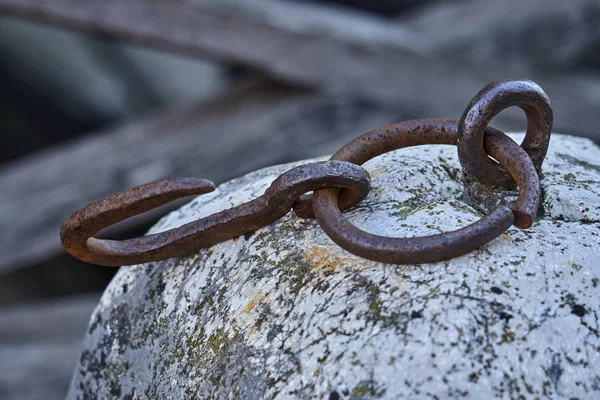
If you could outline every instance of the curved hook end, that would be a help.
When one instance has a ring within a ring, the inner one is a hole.
[[[91,203],[76,212],[62,224],[60,232],[61,241],[64,248],[74,257],[84,261],[104,265],[115,266],[125,264],[134,264],[137,260],[135,254],[114,254],[107,250],[101,250],[88,246],[88,239],[101,230],[119,222],[184,197],[212,192],[216,189],[213,182],[207,180],[194,178],[170,178],[149,183],[121,192],[113,194]]]

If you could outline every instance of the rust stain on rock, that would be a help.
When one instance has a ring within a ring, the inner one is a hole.
[[[263,294],[259,294],[259,295],[255,297],[246,304],[240,313],[240,314],[245,315],[243,314],[249,315],[259,303],[262,303],[267,297],[267,296]]]
[[[344,265],[343,260],[332,252],[328,247],[318,246],[313,246],[305,253],[305,257],[312,265],[312,272],[321,269],[327,271],[333,271],[339,267]]]
[[[341,266],[347,265],[347,260],[343,260],[332,252],[329,247],[321,246],[312,246],[304,255],[305,259],[313,266],[311,270],[314,271],[321,269],[325,271],[332,271]]]
[[[257,304],[257,300],[253,299],[242,309],[242,313],[244,314],[248,314],[254,309]]]
[[[371,169],[367,168],[367,170],[372,179],[383,173],[387,172],[388,168],[384,166],[380,166],[382,167],[379,167]]]
[[[248,304],[242,309],[241,314],[250,314],[252,311],[257,305],[265,300],[267,296],[263,294],[260,294],[248,302]]]

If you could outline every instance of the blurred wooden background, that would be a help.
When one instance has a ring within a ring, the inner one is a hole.
[[[471,0],[372,0],[303,1],[261,0],[0,0],[0,93],[2,134],[0,141],[0,399],[61,398],[66,390],[89,313],[115,270],[81,263],[69,257],[61,248],[58,233],[61,222],[80,207],[97,198],[145,182],[171,176],[197,176],[221,182],[267,165],[328,154],[356,135],[385,124],[413,118],[458,117],[474,94],[492,80],[516,77],[533,79],[546,89],[555,111],[555,131],[584,136],[600,142],[600,3],[596,0]],[[140,235],[160,216],[179,203],[125,223],[107,234],[117,237]],[[525,125],[522,113],[511,109],[493,120],[496,128],[521,131]]]

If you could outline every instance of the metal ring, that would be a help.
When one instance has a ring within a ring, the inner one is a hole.
[[[457,142],[459,159],[467,180],[475,179],[484,184],[496,187],[514,187],[514,182],[501,167],[489,157],[484,148],[484,132],[492,118],[505,109],[512,106],[517,106],[524,110],[527,118],[527,131],[521,146],[529,156],[537,170],[540,171],[549,143],[553,121],[553,113],[548,96],[544,92],[536,83],[528,80],[504,80],[491,83],[481,90],[471,101],[460,118],[458,126],[458,138]]]
[[[436,262],[463,255],[481,246],[497,237],[513,224],[521,228],[527,228],[532,224],[538,205],[540,192],[539,181],[535,167],[526,152],[508,137],[499,131],[489,128],[486,131],[484,147],[487,152],[500,162],[518,184],[520,191],[519,196],[512,210],[504,206],[498,206],[491,213],[480,220],[464,228],[454,231],[425,237],[403,238],[384,237],[366,232],[351,224],[343,215],[337,206],[339,189],[327,188],[316,190],[313,195],[314,211],[318,222],[327,235],[339,246],[356,255],[375,261],[398,264],[410,264]],[[331,157],[331,160],[346,161],[361,164],[381,154],[401,148],[426,144],[457,144],[457,120],[450,119],[410,120],[409,121],[373,130],[349,142]]]

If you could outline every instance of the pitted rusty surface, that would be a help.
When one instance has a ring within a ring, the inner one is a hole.
[[[409,264],[435,262],[463,255],[477,248],[499,236],[513,224],[520,228],[530,228],[537,212],[540,193],[539,179],[536,170],[526,152],[502,132],[488,127],[485,138],[485,151],[499,161],[517,183],[519,187],[519,196],[512,210],[502,205],[497,206],[489,215],[466,227],[458,230],[424,237],[402,238],[392,238],[371,234],[352,225],[342,214],[337,206],[338,190],[329,188],[320,189],[314,192],[314,207],[317,221],[330,238],[341,247],[354,254],[376,261],[399,264]],[[381,154],[402,148],[426,144],[456,144],[458,128],[455,120],[445,119],[436,120],[416,120],[392,125],[371,131],[350,142],[333,155],[331,159],[361,164]]]
[[[364,199],[370,190],[370,177],[364,169],[352,163],[332,161],[299,166],[279,176],[263,195],[251,201],[168,231],[133,239],[119,241],[97,239],[92,236],[102,229],[123,220],[179,198],[214,191],[214,185],[209,181],[190,178],[179,178],[154,182],[103,198],[83,208],[65,222],[61,230],[62,245],[74,256],[88,262],[109,266],[131,265],[184,255],[254,231],[277,220],[290,211],[294,202],[301,194],[323,187],[337,187],[346,189],[345,207],[354,204]]]
[[[510,188],[514,186],[514,180],[499,165],[489,158],[487,150],[484,146],[484,133],[487,126],[494,117],[503,110],[512,106],[518,106],[524,111],[527,118],[527,128],[526,135],[521,145],[533,162],[539,172],[548,148],[553,122],[553,113],[549,99],[542,89],[534,82],[526,80],[504,80],[491,83],[481,90],[471,101],[463,113],[459,121],[458,150],[459,158],[467,180],[475,180],[489,186]]]

